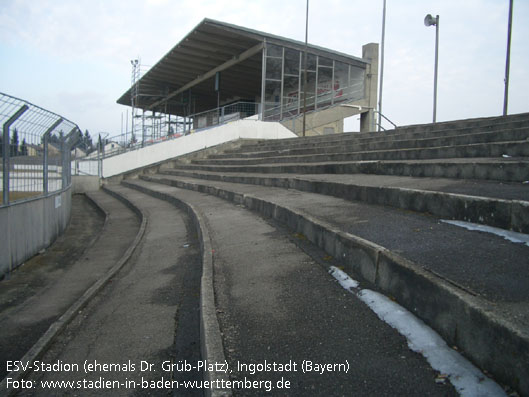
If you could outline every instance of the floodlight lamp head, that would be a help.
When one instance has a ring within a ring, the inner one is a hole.
[[[424,18],[424,22],[425,26],[433,26],[437,25],[437,18],[432,17],[432,16],[433,15],[429,14]]]

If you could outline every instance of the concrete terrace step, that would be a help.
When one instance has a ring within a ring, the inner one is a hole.
[[[185,164],[176,162],[172,165],[173,169],[229,173],[229,172],[272,173],[317,174],[356,174],[395,175],[420,177],[457,178],[487,180],[495,180],[509,182],[522,182],[529,181],[529,158],[507,158],[438,159],[393,161],[343,161],[312,163],[284,163],[280,164],[270,163],[254,165],[227,165]],[[169,167],[163,165],[160,169],[168,169]]]
[[[417,131],[417,130],[430,132],[447,129],[462,128],[468,127],[472,128],[499,124],[503,124],[507,122],[520,121],[529,122],[529,113],[520,113],[504,116],[497,116],[477,118],[446,121],[442,122],[411,125],[399,127],[399,129],[403,129],[409,131]]]
[[[206,221],[213,251],[217,313],[223,336],[222,340],[229,368],[233,371],[230,375],[231,380],[269,381],[274,386],[282,377],[292,383],[288,395],[383,395],[387,394],[414,395],[453,395],[454,389],[433,384],[435,376],[422,358],[411,353],[405,341],[391,328],[382,323],[374,314],[340,287],[318,263],[295,245],[288,236],[252,213],[241,207],[212,196],[144,181],[126,180],[123,184],[168,200],[175,199],[191,203]],[[350,373],[333,372],[318,376],[303,373],[299,367],[304,360],[338,363],[350,362]],[[270,363],[296,362],[299,370],[286,372],[263,371],[251,374],[239,368],[237,363],[262,363],[266,361]],[[235,395],[260,395],[264,391],[236,389]],[[270,395],[285,395],[281,393],[274,387]]]
[[[483,224],[529,234],[529,184],[457,180],[369,175],[334,175],[330,174],[316,175],[263,174],[204,172],[166,169],[160,170],[160,174],[173,175],[218,181],[280,187],[328,195],[351,200],[358,200],[369,203],[389,206],[419,212],[426,212],[447,219],[453,219]]]
[[[502,381],[525,393],[529,392],[529,368],[522,363],[529,361],[529,246],[522,244],[515,244],[491,234],[474,232],[441,222],[437,218],[380,206],[365,204],[312,193],[304,193],[278,188],[210,181],[165,175],[143,175],[142,179],[212,194],[244,205],[248,208],[284,223],[323,249],[341,262],[346,271],[371,283],[419,316],[441,334],[449,344],[457,345],[476,363]]]
[[[529,140],[529,128],[521,128],[513,130],[505,130],[494,132],[477,133],[465,135],[459,135],[455,136],[401,140],[385,140],[368,143],[348,142],[338,142],[331,145],[327,142],[309,147],[294,148],[286,147],[274,150],[265,147],[251,152],[240,153],[236,152],[213,155],[209,156],[210,159],[245,158],[254,158],[303,155],[315,154],[342,153],[352,153],[356,152],[386,150],[437,147],[484,143],[514,141],[524,142]]]
[[[340,134],[281,139],[273,142],[263,141],[253,144],[245,144],[240,148],[232,151],[252,151],[264,147],[272,149],[280,149],[291,146],[295,147],[299,145],[322,144],[352,141],[363,142],[367,142],[384,140],[389,141],[407,139],[417,139],[431,137],[458,135],[464,135],[479,132],[487,132],[511,129],[516,129],[529,126],[529,112],[524,114],[495,118],[494,120],[486,119],[482,121],[472,119],[460,121],[406,126],[395,129],[382,132],[374,132],[362,133],[352,132]]]
[[[504,156],[515,157],[529,157],[529,141],[513,141],[509,142],[487,143],[419,148],[415,148],[392,150],[386,150],[340,153],[279,156],[260,158],[214,159],[192,160],[192,164],[233,165],[251,165],[272,163],[290,163],[294,162],[303,163],[338,161],[363,161],[386,160],[408,160],[486,157],[500,158]]]
[[[244,145],[237,150],[226,151],[226,155],[251,155],[251,153],[271,151],[296,151],[306,149],[316,149],[333,150],[330,148],[349,148],[357,150],[375,150],[386,149],[391,147],[398,148],[430,146],[440,146],[448,144],[463,144],[483,142],[518,140],[525,140],[529,137],[528,126],[529,122],[518,122],[516,123],[508,123],[484,129],[473,129],[469,128],[458,130],[452,130],[440,131],[434,134],[430,134],[418,132],[402,134],[398,133],[388,134],[373,133],[368,137],[360,137],[354,133],[350,133],[331,135],[317,141],[312,141],[307,138],[300,138],[283,142],[264,142],[259,145]]]

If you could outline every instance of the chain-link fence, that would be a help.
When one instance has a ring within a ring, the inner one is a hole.
[[[70,153],[79,136],[79,129],[77,125],[61,116],[20,99],[0,93],[0,122],[2,126],[2,133],[0,137],[0,153],[2,158],[1,171],[1,186],[2,190],[0,206],[5,206],[20,200],[46,195],[50,192],[61,190],[69,186],[71,182]]]

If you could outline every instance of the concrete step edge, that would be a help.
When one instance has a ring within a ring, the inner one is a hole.
[[[222,174],[205,174],[180,172],[176,170],[161,170],[159,174],[186,176],[199,179],[284,188],[332,196],[352,201],[362,201],[370,204],[383,205],[416,212],[427,213],[446,219],[466,221],[514,231],[522,233],[529,233],[529,201],[511,200],[408,188],[367,186],[363,185],[311,180],[300,177],[286,177],[234,176]]]
[[[524,127],[529,126],[529,113],[514,115],[510,115],[505,118],[501,116],[491,118],[459,120],[453,121],[441,122],[434,124],[429,123],[425,124],[403,126],[383,132],[376,132],[372,131],[367,133],[345,132],[341,136],[345,136],[349,135],[359,139],[369,139],[376,135],[384,139],[391,139],[395,136],[410,134],[413,135],[417,134],[422,135],[427,134],[439,134],[448,131],[456,131],[474,129],[495,129],[504,126],[514,124],[520,127]],[[279,144],[287,144],[290,142],[298,142],[301,140],[308,142],[313,142],[324,141],[330,139],[328,135],[313,136],[281,139],[274,141]],[[254,144],[243,145],[249,147],[254,146]]]
[[[498,380],[518,390],[523,394],[529,393],[529,368],[521,363],[529,362],[529,334],[495,313],[493,305],[473,295],[420,266],[383,247],[348,233],[336,229],[331,225],[308,214],[250,195],[202,184],[145,176],[140,179],[210,194],[243,205],[267,218],[273,218],[296,232],[301,233],[313,243],[334,257],[343,260],[346,271],[369,282],[386,295],[395,299],[400,304],[415,314],[438,332],[451,345],[456,345],[477,365],[492,374]]]
[[[354,136],[348,136],[344,135],[340,137],[329,136],[329,138],[318,142],[305,142],[301,138],[300,140],[281,144],[274,142],[266,142],[259,145],[246,146],[244,145],[237,150],[229,150],[224,153],[232,155],[239,154],[249,155],[255,153],[271,152],[277,150],[286,150],[290,151],[307,149],[352,146],[398,145],[407,142],[445,140],[473,140],[473,138],[485,138],[498,135],[519,135],[523,139],[529,138],[529,127],[521,127],[514,129],[509,129],[493,131],[480,131],[461,134],[451,133],[451,134],[427,136],[418,133],[412,134],[418,136],[412,136],[404,135],[399,139],[397,135],[393,135],[390,140],[385,137],[358,138]],[[524,134],[528,135],[523,138]],[[487,141],[492,142],[492,140]]]
[[[215,159],[193,160],[192,164],[236,165],[239,164],[259,164],[273,160],[279,163],[285,160],[292,162],[300,162],[347,161],[366,161],[389,160],[387,161],[422,159],[453,158],[480,157],[497,157],[502,155],[506,155],[512,157],[529,156],[529,141],[524,140],[522,141],[507,141],[488,143],[420,148],[414,148],[395,150],[386,150],[340,153],[302,155],[236,159]]]
[[[410,163],[395,161],[348,161],[301,163],[286,163],[281,164],[269,163],[248,166],[234,165],[217,166],[211,165],[187,164],[174,163],[172,167],[164,166],[159,169],[172,169],[207,171],[214,172],[235,172],[282,173],[315,174],[356,174],[395,175],[421,177],[437,177],[463,179],[494,180],[509,182],[523,182],[529,180],[529,161],[509,161],[497,162],[478,160],[471,162],[447,162],[440,158],[438,162],[426,162],[419,160]]]
[[[480,126],[492,126],[500,124],[503,124],[515,121],[520,121],[525,122],[529,121],[529,113],[525,112],[525,113],[510,114],[505,116],[501,115],[496,116],[473,118],[469,119],[451,120],[441,122],[406,125],[398,127],[397,129],[402,129],[411,131],[419,129],[422,130],[426,128],[429,131],[437,131],[445,129],[452,129],[473,127]]]

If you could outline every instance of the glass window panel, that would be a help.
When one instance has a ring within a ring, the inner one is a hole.
[[[333,66],[333,62],[332,59],[327,58],[319,56],[319,61],[318,61],[320,66],[328,66],[332,67]]]
[[[272,57],[282,57],[282,55],[283,47],[271,44],[267,44],[267,56]]]
[[[317,102],[318,100],[318,106],[324,106],[330,104],[332,99],[333,86],[332,75],[332,69],[324,67],[323,68],[319,68],[318,73],[318,86],[317,93],[318,97]]]
[[[307,56],[307,70],[310,71],[316,71],[316,59],[317,59],[316,55],[308,53]]]
[[[349,97],[356,100],[364,98],[364,83],[365,69],[350,65],[350,69],[349,90]]]
[[[349,84],[348,77],[349,65],[338,61],[336,61],[335,64],[334,74],[335,94],[335,100],[344,100],[348,99],[348,96],[350,92],[348,85]]]
[[[280,101],[281,87],[281,83],[280,82],[272,81],[266,81],[265,90],[265,101],[268,103],[279,103]]]
[[[285,74],[293,74],[297,75],[299,72],[299,70],[300,52],[296,50],[285,48]]]
[[[269,79],[275,79],[280,80],[281,78],[282,66],[282,60],[277,58],[267,58],[266,61],[266,78]]]
[[[279,118],[280,112],[280,104],[281,86],[281,82],[273,81],[266,81],[265,88],[265,117],[269,118],[272,116]]]
[[[316,73],[314,72],[308,71],[307,76],[307,87],[306,89],[307,93],[307,97],[306,101],[307,103],[307,107],[315,105],[314,104],[315,93],[316,83]],[[303,90],[303,81],[302,83],[302,92]],[[301,100],[303,100],[303,97],[301,97]],[[310,110],[309,108],[306,110]]]
[[[299,95],[299,77],[294,77],[286,76],[284,81],[283,94],[283,105],[284,109],[292,110],[293,108],[297,111]]]

